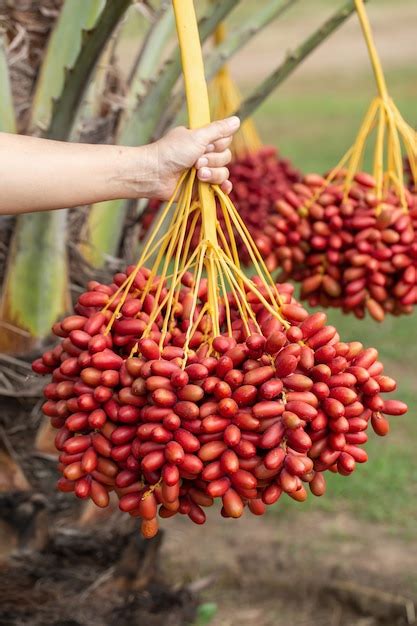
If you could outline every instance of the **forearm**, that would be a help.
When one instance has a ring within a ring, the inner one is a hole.
[[[150,197],[157,186],[157,159],[151,146],[135,148],[106,145],[81,144],[52,141],[30,137],[0,133],[0,214],[20,213],[72,207],[118,198]]]

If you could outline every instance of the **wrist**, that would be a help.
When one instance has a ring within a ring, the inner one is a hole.
[[[123,147],[115,146],[116,153],[113,165],[113,170],[112,175],[114,187],[113,193],[116,197],[130,199],[158,197],[160,186],[160,179],[158,169],[158,152],[156,144],[150,144],[145,146],[135,147]]]

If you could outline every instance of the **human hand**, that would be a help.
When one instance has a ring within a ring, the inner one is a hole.
[[[226,166],[231,161],[231,152],[229,148],[234,134],[240,126],[240,121],[236,116],[222,120],[216,121],[204,127],[194,130],[190,130],[184,127],[178,127],[170,131],[150,147],[156,150],[157,172],[157,188],[154,195],[163,200],[168,200],[174,192],[179,178],[183,171],[195,165],[199,180],[209,183],[219,185],[224,192],[228,194],[232,191],[232,184],[229,178],[229,172]]]
[[[199,180],[220,185],[224,193],[230,193],[232,186],[228,179],[229,173],[226,166],[232,157],[229,148],[234,133],[238,130],[240,123],[238,118],[232,117],[196,130],[189,130],[183,127],[175,128],[154,144],[135,147],[114,145],[93,145],[49,140],[0,132],[0,161],[2,165],[2,193],[0,197],[0,214],[13,214],[89,205],[99,202],[118,199],[156,198],[167,200],[173,195],[182,171],[196,166]]]

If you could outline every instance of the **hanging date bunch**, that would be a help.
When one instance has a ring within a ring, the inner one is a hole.
[[[274,285],[261,256],[231,200],[217,187],[196,181],[194,169],[183,174],[174,197],[179,199],[175,208],[169,202],[148,240],[138,264],[115,276],[110,285],[92,282],[78,300],[75,313],[53,326],[62,343],[33,363],[33,369],[40,374],[52,374],[52,382],[46,385],[44,411],[58,431],[56,439],[62,476],[57,487],[105,508],[111,491],[117,495],[120,509],[140,520],[142,535],[150,538],[158,532],[158,519],[183,514],[199,525],[206,521],[205,508],[221,499],[223,517],[239,518],[246,508],[259,516],[284,493],[302,503],[309,492],[319,497],[325,490],[325,472],[329,470],[347,476],[368,459],[364,448],[369,424],[379,436],[389,431],[387,416],[406,413],[406,404],[383,396],[396,388],[395,380],[385,375],[376,350],[355,342],[345,343],[323,313],[310,314],[293,298],[293,289],[289,284]],[[191,127],[197,127],[209,121],[208,100],[192,0],[174,0]],[[250,280],[242,273],[233,231],[238,232],[257,274]],[[216,218],[216,202],[222,211],[226,233]],[[191,246],[194,232],[199,232],[198,246]]]
[[[414,132],[406,123],[389,95],[362,0],[356,0],[356,7],[371,57],[379,93],[370,106],[354,144],[339,164],[325,180],[318,176],[307,176],[297,189],[298,205],[302,205],[301,214],[307,213],[310,230],[305,264],[295,272],[295,277],[303,282],[301,294],[311,305],[335,306],[362,318],[367,312],[378,321],[382,321],[386,313],[399,314],[410,313],[417,301],[417,196],[404,185],[403,158],[402,150],[407,155],[414,184],[417,180],[416,137]],[[365,150],[372,134],[375,140],[372,174],[360,170]]]

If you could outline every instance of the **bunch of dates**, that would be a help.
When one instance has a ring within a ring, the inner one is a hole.
[[[129,266],[126,273],[116,274],[111,285],[91,281],[75,307],[75,313],[54,325],[53,330],[61,342],[33,363],[34,372],[53,377],[44,390],[46,400],[42,409],[57,430],[56,446],[60,454],[58,488],[106,508],[110,492],[116,492],[120,509],[140,520],[143,535],[150,538],[158,532],[158,519],[181,514],[202,525],[206,520],[205,508],[221,500],[221,516],[238,519],[246,509],[259,516],[284,494],[302,503],[310,492],[318,497],[325,493],[325,471],[347,476],[368,459],[364,446],[369,423],[378,435],[386,435],[390,427],[386,415],[402,415],[408,409],[402,401],[383,397],[397,388],[394,380],[385,375],[376,350],[357,342],[343,343],[335,327],[326,324],[326,315],[321,312],[310,314],[294,299],[292,285],[276,285],[282,301],[279,320],[265,305],[269,293],[258,283],[263,302],[252,292],[246,293],[256,319],[242,320],[233,296],[218,306],[222,333],[210,341],[210,321],[204,314],[189,334],[193,294],[192,277],[185,274],[175,310],[175,321],[163,335],[164,309],[155,314],[168,292],[156,277],[144,294],[150,272],[144,267],[136,274],[126,298],[109,332],[105,329],[123,294],[117,290],[135,269]],[[195,321],[207,299],[207,285],[204,278],[199,286]],[[183,348],[188,337],[186,355]]]
[[[286,208],[289,227],[300,234],[300,250],[284,249],[285,259],[279,249],[275,254],[282,256],[278,261],[286,275],[301,281],[301,297],[313,306],[336,307],[363,319],[367,311],[376,321],[382,321],[387,313],[397,315],[410,313],[417,300],[417,196],[404,188],[404,195],[407,207],[402,206],[397,196],[389,192],[380,202],[374,193],[375,179],[364,171],[357,174],[347,196],[344,190],[345,175],[342,171],[334,182],[326,186],[324,179],[318,175],[308,175],[288,195],[293,206]],[[277,227],[276,236],[281,238],[281,230]]]
[[[265,231],[270,215],[275,215],[277,203],[294,184],[301,180],[301,174],[291,163],[288,159],[281,158],[274,147],[266,146],[258,151],[236,159],[229,164],[230,178],[234,186],[230,196],[231,200],[238,210],[241,217],[262,255],[266,258],[276,249],[277,243],[272,235],[268,235]],[[154,220],[160,205],[160,200],[151,200],[145,212],[141,217],[141,231],[140,236],[143,240]],[[234,233],[239,245],[241,261],[244,265],[250,263],[250,257],[246,248],[242,243],[237,232]],[[223,213],[218,208],[218,217],[222,230],[226,233]],[[193,244],[197,246],[199,239],[199,228],[195,231]],[[290,245],[298,242],[298,235],[290,234]],[[283,245],[281,240],[278,245]]]

